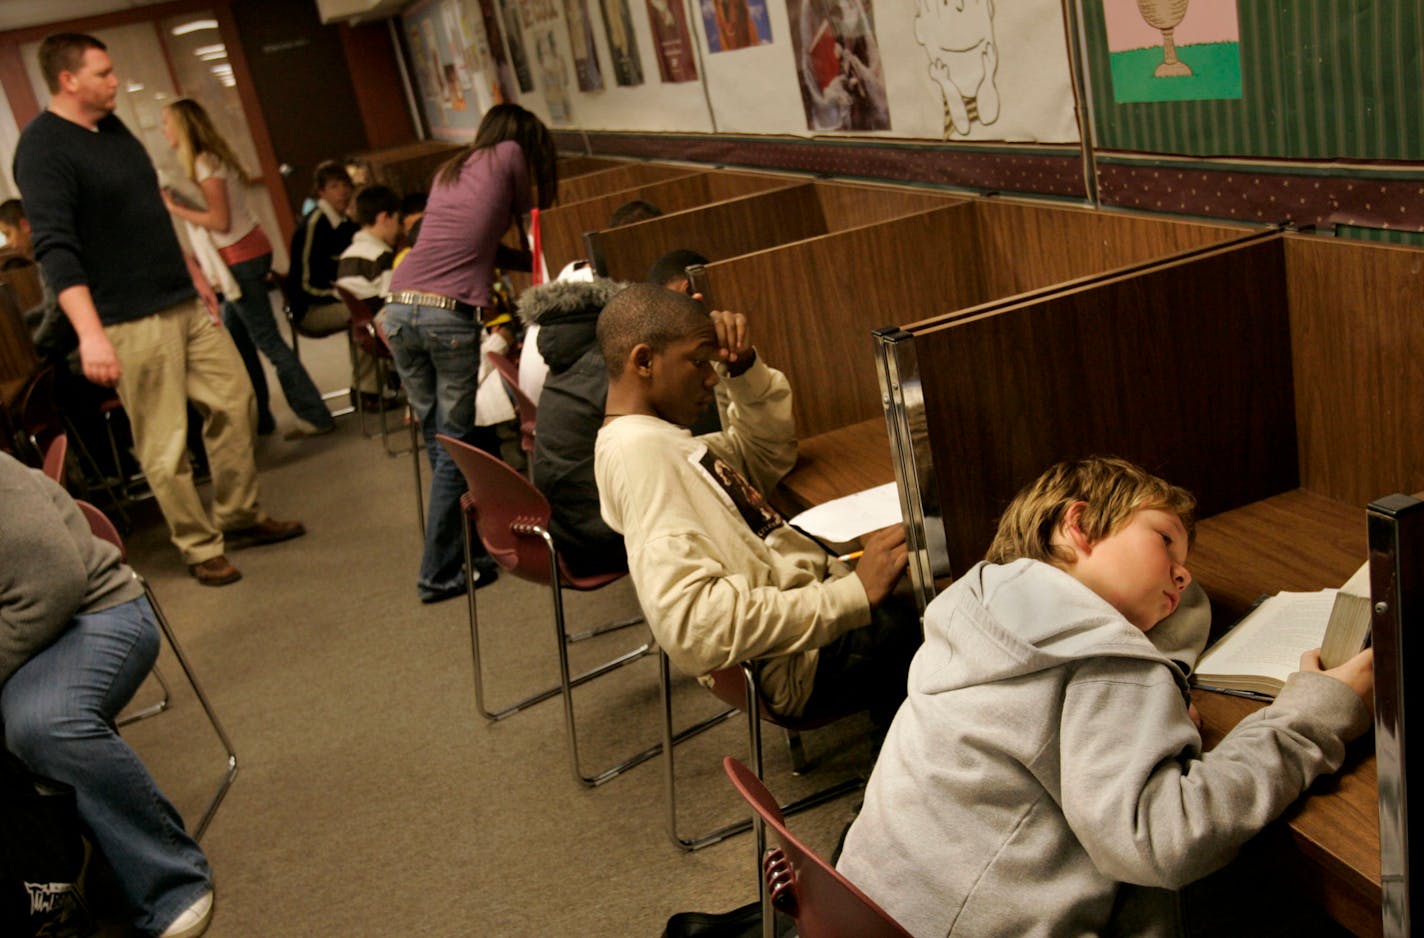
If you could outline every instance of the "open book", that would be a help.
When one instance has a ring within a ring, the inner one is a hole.
[[[1302,653],[1320,646],[1323,667],[1333,668],[1368,646],[1371,617],[1368,570],[1366,563],[1341,588],[1302,593],[1283,592],[1264,600],[1203,655],[1192,678],[1197,687],[1274,699],[1290,674],[1298,670]]]

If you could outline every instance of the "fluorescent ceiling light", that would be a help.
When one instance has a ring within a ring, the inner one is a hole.
[[[210,67],[213,74],[221,76],[226,75],[233,75],[231,64],[222,64]]]
[[[214,19],[203,19],[190,21],[173,28],[171,32],[175,36],[180,36],[201,30],[218,28],[218,22]]]
[[[225,51],[218,51],[196,56],[202,61],[214,61],[227,58],[227,55]]]
[[[200,56],[217,52],[221,52],[225,53],[225,44],[221,43],[199,46],[193,50],[193,54]]]
[[[126,85],[125,91],[129,93],[136,93],[144,90],[145,86],[142,82],[131,82]]]

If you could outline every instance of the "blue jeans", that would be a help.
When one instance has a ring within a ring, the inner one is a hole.
[[[36,773],[68,784],[76,790],[78,810],[98,849],[104,854],[128,903],[137,911],[136,927],[157,934],[211,887],[207,860],[136,754],[116,733],[112,723],[151,669],[158,650],[158,630],[149,600],[142,597],[101,612],[76,616],[68,629],[51,645],[20,667],[0,689],[0,713],[3,717],[7,747]]]
[[[264,278],[271,266],[271,254],[230,265],[229,269],[241,290],[240,299],[223,303],[223,318],[236,342],[240,329],[273,365],[289,405],[299,418],[319,428],[331,425],[334,421],[318,389],[290,346],[283,340],[278,329]],[[250,375],[263,371],[254,353],[249,361],[242,342],[237,342]],[[258,394],[259,416],[264,412],[264,400]],[[254,390],[258,380],[254,374]]]
[[[424,435],[431,471],[425,544],[416,586],[424,594],[459,589],[464,583],[462,497],[467,489],[462,473],[435,438],[437,432],[489,450],[491,433],[485,428],[475,428],[475,394],[478,387],[482,325],[469,316],[440,308],[387,303],[384,315],[384,328],[408,400]],[[479,542],[471,546],[477,559],[488,556]]]

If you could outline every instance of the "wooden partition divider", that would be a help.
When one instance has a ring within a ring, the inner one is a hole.
[[[758,345],[796,387],[797,433],[807,438],[883,414],[870,331],[883,323],[913,321],[945,309],[956,317],[1034,290],[1058,289],[1063,284],[1161,260],[1193,249],[1257,235],[1260,229],[1228,225],[1199,225],[1160,218],[1115,216],[1105,219],[1090,211],[997,200],[944,202],[938,207],[713,263],[695,272],[694,287],[715,307],[739,310],[752,316]],[[852,206],[855,199],[886,199],[885,193],[844,187],[838,192],[820,191],[820,205]],[[1015,269],[1013,256],[999,247],[1017,243],[1025,260]],[[885,210],[914,207],[890,204]]]
[[[1229,247],[1141,272],[1106,279],[1038,299],[913,332],[950,572],[960,573],[984,556],[999,514],[1015,493],[1056,460],[1095,454],[1120,454],[1195,492],[1204,516],[1225,511],[1299,486],[1283,244],[1275,239],[1242,247]]]
[[[561,179],[568,179],[589,173],[618,167],[627,164],[627,160],[579,155],[577,156],[563,156],[558,159],[558,171]]]
[[[560,177],[558,204],[570,204],[606,193],[630,188],[650,182],[694,174],[697,170],[692,168],[658,163],[635,162],[577,175],[568,178]]]
[[[678,212],[726,199],[796,184],[796,179],[766,174],[731,172],[699,172],[693,174],[597,195],[578,202],[565,202],[541,213],[542,245],[546,263],[551,271],[557,271],[571,261],[584,256],[584,234],[610,227],[610,218],[615,209],[632,200],[645,200],[665,213]]]
[[[594,232],[586,236],[588,254],[599,271],[615,279],[641,279],[657,259],[672,250],[686,247],[717,261],[832,232],[847,226],[863,225],[962,200],[941,193],[921,192],[885,186],[862,186],[817,181],[788,186],[669,214],[620,229]]]
[[[1284,240],[1292,325],[1292,340],[1303,487],[1356,508],[1393,491],[1411,493],[1424,490],[1424,321],[1424,250],[1304,235],[1289,235]],[[1244,316],[1250,311],[1232,301]]]

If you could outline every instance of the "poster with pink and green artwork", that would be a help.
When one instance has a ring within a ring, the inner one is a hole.
[[[1242,98],[1240,31],[1236,0],[1101,0],[1106,28],[1114,97],[1118,103]]]

